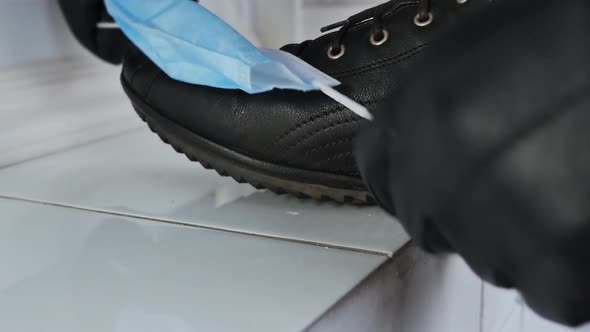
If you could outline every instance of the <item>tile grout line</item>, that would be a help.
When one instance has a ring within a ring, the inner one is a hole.
[[[56,155],[75,150],[88,146],[96,144],[101,143],[108,140],[118,138],[138,131],[142,128],[141,126],[131,127],[133,128],[124,129],[120,132],[112,133],[106,136],[102,137],[98,137],[90,140],[86,142],[82,142],[73,145],[55,149],[54,151],[50,151],[37,156],[14,162],[3,165],[0,165],[0,171],[13,167],[19,166],[26,163],[31,162]]]
[[[62,138],[98,129],[102,129],[106,128],[109,129],[113,128],[117,129],[117,127],[111,124],[119,124],[122,120],[126,120],[128,117],[119,117],[92,124],[86,126],[62,133],[58,136],[33,138],[35,139],[24,142],[26,147],[35,146],[48,141],[49,140],[62,139]],[[121,127],[120,132],[116,132],[112,135],[124,134],[142,127],[140,127],[138,123],[137,126],[129,126]],[[15,150],[22,149],[22,147],[0,147],[0,154],[5,154]],[[77,148],[84,144],[83,141],[78,144],[72,145],[72,148]],[[102,138],[100,137],[96,137],[98,138],[89,140],[90,143],[98,143],[94,141]],[[111,136],[101,136],[108,139]],[[33,156],[31,159],[36,160]]]
[[[395,253],[337,245],[319,242],[303,240],[286,237],[267,235],[251,232],[234,230],[218,227],[211,226],[190,224],[185,222],[147,217],[124,213],[88,208],[67,205],[63,204],[23,198],[0,195],[0,200],[7,200],[56,207],[113,216],[123,217],[137,220],[158,222],[159,223],[184,227],[200,229],[235,234],[275,240],[313,246],[374,255],[385,256],[391,258]]]
[[[479,332],[484,332],[484,328],[485,310],[485,293],[486,295],[485,289],[485,285],[484,280],[480,279],[481,284],[480,287],[480,305],[479,326]]]
[[[377,274],[380,273],[381,269],[385,267],[388,261],[386,261],[381,263],[375,268],[360,281],[354,286],[350,289],[342,296],[317,317],[308,325],[304,331],[308,331],[318,322],[324,318],[337,308],[337,306],[341,304],[345,301],[360,287],[361,287],[373,277]],[[389,256],[390,260],[394,260],[401,255],[408,249],[413,246],[413,243],[410,241],[397,250],[396,252]]]

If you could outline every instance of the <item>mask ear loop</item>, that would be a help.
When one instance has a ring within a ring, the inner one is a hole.
[[[317,81],[313,81],[312,84],[319,89],[325,94],[336,101],[349,109],[356,114],[365,119],[372,121],[373,117],[367,108],[329,86],[328,86]]]
[[[115,22],[98,22],[96,26],[99,29],[120,29],[120,26]]]

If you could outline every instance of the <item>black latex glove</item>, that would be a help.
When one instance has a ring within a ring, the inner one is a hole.
[[[411,73],[406,86],[377,112],[375,121],[363,129],[357,143],[357,157],[360,169],[371,190],[383,207],[399,218],[416,241],[430,252],[458,252],[480,276],[497,285],[517,288],[531,307],[546,318],[575,326],[590,320],[590,3],[586,0],[554,1],[512,0],[498,3],[479,17],[471,18],[442,40],[430,46],[424,62]]]
[[[81,44],[98,57],[108,62],[115,64],[121,63],[129,45],[129,41],[119,29],[105,28],[101,28],[96,25],[100,22],[113,22],[113,20],[108,14],[104,5],[103,0],[59,0],[60,7],[72,32]]]

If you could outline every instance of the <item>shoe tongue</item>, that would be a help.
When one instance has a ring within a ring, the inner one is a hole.
[[[283,46],[280,50],[285,52],[290,53],[296,56],[300,56],[305,49],[312,42],[310,41],[305,41],[299,44],[290,44]]]

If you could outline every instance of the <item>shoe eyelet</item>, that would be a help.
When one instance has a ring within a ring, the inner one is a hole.
[[[415,16],[414,21],[415,25],[421,27],[425,27],[431,24],[434,20],[434,15],[431,13],[433,12],[429,12],[426,20],[421,20],[421,13],[419,13]]]
[[[370,38],[370,41],[372,45],[377,46],[383,45],[389,38],[389,33],[386,29],[382,30],[383,37],[381,39],[377,40],[375,34],[372,34]]]
[[[327,54],[330,59],[335,60],[339,59],[345,55],[346,49],[344,45],[340,45],[340,50],[338,53],[334,54],[332,45],[329,49],[328,48]]]

